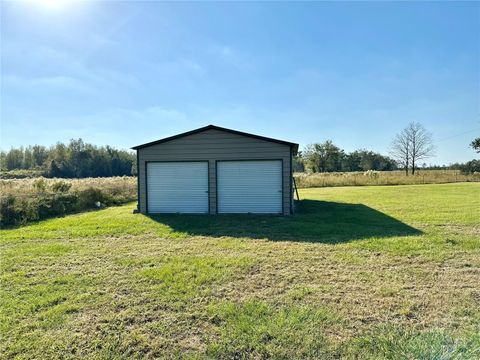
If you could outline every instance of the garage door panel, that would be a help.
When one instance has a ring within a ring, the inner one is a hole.
[[[208,162],[153,162],[147,164],[148,213],[208,213]]]
[[[282,162],[279,160],[269,160],[267,161],[221,161],[217,162],[217,167],[218,213],[282,213]]]

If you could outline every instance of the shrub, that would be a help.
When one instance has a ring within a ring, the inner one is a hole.
[[[480,172],[480,160],[475,160],[475,159],[465,163],[461,168],[461,172],[464,174],[474,174]]]
[[[0,179],[16,179],[33,178],[40,177],[45,175],[45,172],[42,170],[30,170],[18,169],[16,170],[4,171],[0,171]]]
[[[78,193],[78,199],[77,206],[81,209],[91,209],[96,207],[96,202],[104,203],[107,197],[100,189],[91,187],[83,191]]]
[[[43,193],[46,191],[47,187],[47,183],[44,178],[39,178],[34,180],[33,185],[37,192],[39,192]]]
[[[3,225],[15,224],[21,217],[15,205],[16,205],[16,198],[10,194],[0,198],[0,225],[5,226]]]
[[[64,193],[69,191],[72,186],[72,184],[65,181],[60,180],[55,182],[51,185],[51,189],[55,192],[59,192]]]

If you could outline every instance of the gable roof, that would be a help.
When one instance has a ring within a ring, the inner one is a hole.
[[[138,150],[150,146],[163,143],[183,137],[199,133],[204,131],[211,130],[217,130],[248,137],[271,142],[277,143],[289,146],[292,148],[294,154],[296,154],[298,150],[298,144],[281,140],[266,137],[248,133],[230,129],[217,126],[213,125],[210,125],[193,130],[172,136],[161,139],[143,144],[132,147],[133,150]]]

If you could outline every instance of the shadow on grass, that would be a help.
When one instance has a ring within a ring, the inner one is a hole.
[[[299,242],[338,243],[375,237],[383,238],[390,237],[418,235],[422,232],[390,216],[362,204],[354,204],[318,201],[312,200],[301,200],[296,203],[296,213],[292,216],[258,215],[249,214],[237,215],[191,215],[165,214],[147,215],[153,220],[171,227],[175,231],[187,233],[193,236],[203,236],[218,237],[222,236],[235,237],[245,237],[261,239],[298,241]]]

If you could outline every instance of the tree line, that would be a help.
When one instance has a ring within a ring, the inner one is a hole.
[[[136,157],[134,153],[126,150],[119,150],[109,146],[97,146],[86,143],[81,139],[72,139],[67,145],[60,142],[53,146],[49,147],[38,145],[16,148],[0,152],[0,168],[3,170],[15,170],[19,169],[30,170],[40,170],[47,177],[70,178],[100,177],[121,176],[130,176],[136,174]]]
[[[13,148],[8,151],[0,151],[0,170],[37,170],[47,177],[73,178],[122,176],[136,175],[136,155],[130,151],[116,149],[110,146],[97,146],[86,143],[81,139],[73,139],[67,145],[60,142],[53,146],[49,147],[38,145],[17,148]],[[399,168],[404,169],[408,176],[409,170],[414,174],[421,160],[433,156],[434,150],[432,136],[420,123],[411,123],[395,137],[390,148],[390,157],[370,150],[362,149],[347,153],[329,140],[308,145],[293,159],[293,170],[297,172],[309,171],[314,172],[343,172],[377,170],[382,171],[395,170]],[[480,160],[473,160],[464,164],[453,164],[447,168],[461,170],[466,173],[480,172]],[[470,145],[475,151],[480,152],[480,137],[472,141]],[[448,167],[430,167],[444,169]]]
[[[380,171],[386,171],[404,169],[406,175],[415,173],[419,167],[431,169],[451,169],[460,170],[464,173],[480,172],[480,160],[472,160],[463,164],[457,163],[446,166],[426,166],[425,160],[435,155],[435,149],[432,134],[419,123],[412,122],[393,138],[389,151],[389,156],[363,149],[347,153],[329,140],[308,145],[293,160],[293,170],[297,172],[309,171],[314,172],[343,172],[375,170]],[[469,145],[480,154],[480,138],[476,138]]]
[[[293,166],[295,171],[300,172],[304,171],[321,172],[340,172],[363,171],[372,170],[387,171],[397,169],[396,161],[393,159],[378,153],[364,149],[358,150],[348,153],[334,144],[331,140],[320,143],[316,143],[308,145],[298,155],[294,160]]]
[[[334,144],[329,140],[322,143],[309,144],[294,164],[299,168],[301,163],[313,172],[358,171],[376,170],[385,171],[394,170],[398,168],[404,169],[406,175],[415,173],[420,161],[428,158],[434,155],[435,149],[431,133],[424,128],[420,123],[412,122],[408,126],[395,136],[390,147],[390,157],[381,154],[366,150],[357,150],[348,154]]]

